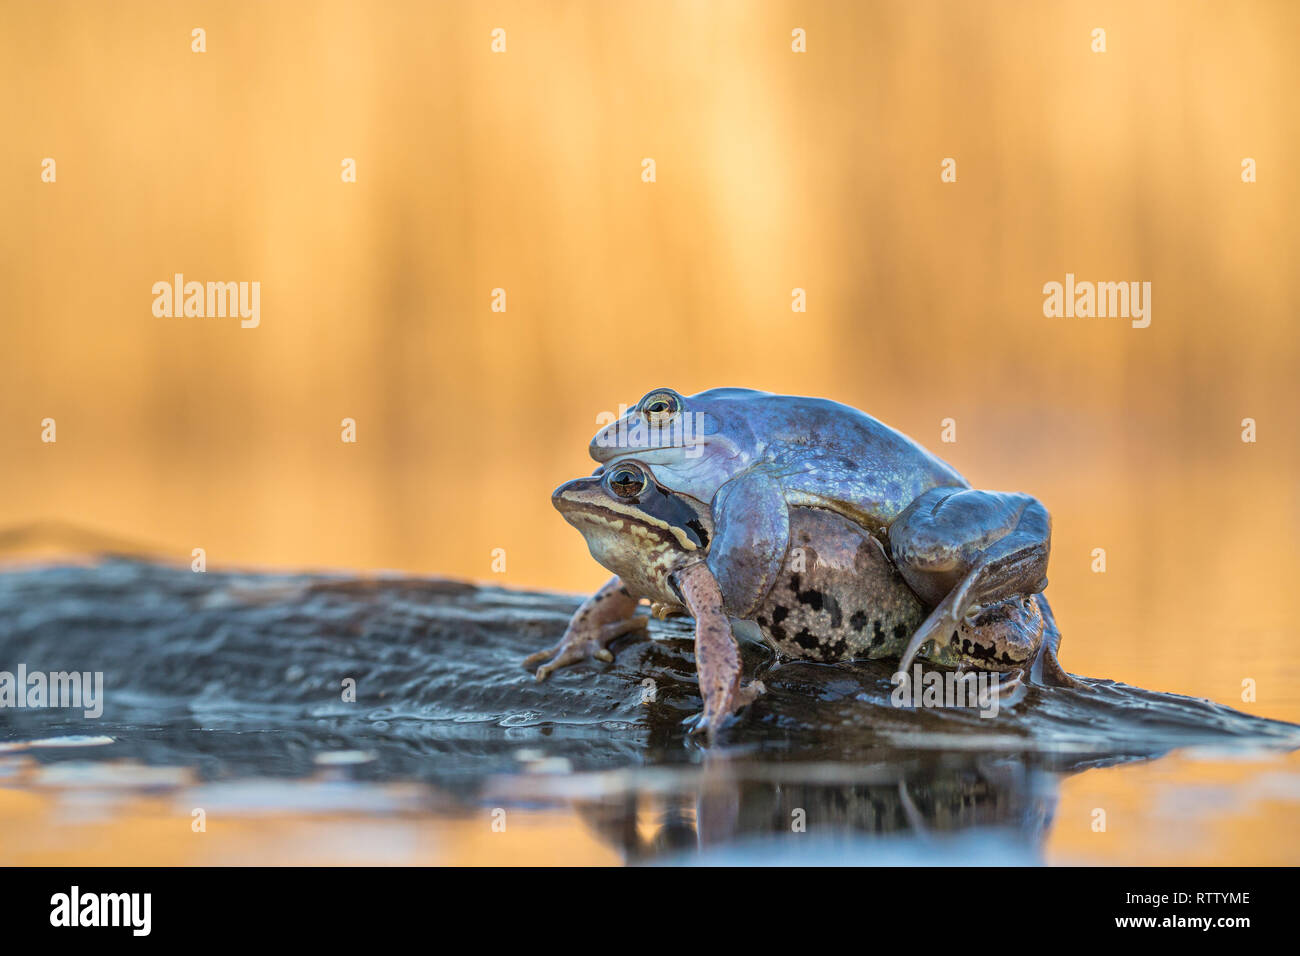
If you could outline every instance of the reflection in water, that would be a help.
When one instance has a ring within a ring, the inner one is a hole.
[[[937,753],[856,766],[795,763],[774,767],[708,755],[696,772],[677,771],[657,786],[640,787],[634,776],[622,790],[614,779],[605,781],[606,793],[571,800],[575,813],[630,864],[661,860],[719,862],[758,861],[872,863],[906,862],[1011,864],[1041,862],[1043,841],[1055,807],[1058,775],[1019,756]],[[501,782],[504,791],[554,797],[565,789],[518,780]]]
[[[264,823],[283,817],[314,830],[308,843],[333,863],[372,859],[333,828],[379,827],[382,846],[420,847],[420,834],[435,834],[413,862],[568,862],[664,860],[834,862],[1037,862],[1043,857],[1062,783],[1080,770],[1157,757],[1174,748],[1216,746],[1237,753],[1276,753],[1300,746],[1300,729],[1207,702],[1093,679],[1081,690],[1031,688],[1025,700],[991,720],[972,710],[909,710],[892,707],[887,664],[775,664],[760,648],[746,648],[746,667],[762,676],[770,691],[730,733],[726,747],[705,750],[686,738],[682,720],[698,709],[689,631],[682,622],[653,623],[656,640],[626,643],[613,666],[580,668],[538,685],[520,665],[523,655],[561,632],[576,599],[425,579],[207,573],[119,559],[0,573],[0,661],[45,670],[103,671],[106,700],[98,721],[68,710],[7,710],[0,719],[0,818],[23,837],[7,842],[9,860],[57,855],[80,813],[106,814],[118,862],[153,862],[202,806],[220,840],[177,846],[178,862],[302,860],[308,849],[282,837],[273,856],[253,837]],[[511,821],[503,834],[489,826],[495,807]],[[172,797],[167,807],[142,810],[152,794]],[[345,701],[340,689],[348,678],[356,681],[357,701]],[[653,701],[641,698],[646,677],[656,681]],[[160,830],[141,818],[178,818]]]

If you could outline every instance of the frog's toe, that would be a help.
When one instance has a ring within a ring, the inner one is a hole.
[[[524,659],[522,666],[526,669],[531,669],[555,656],[560,650],[562,646],[562,642],[551,647],[543,649],[533,653]]]
[[[621,636],[636,630],[646,630],[648,626],[648,618],[640,616],[636,616],[626,619],[607,623],[601,626],[600,635],[596,640],[605,654],[609,655],[608,659],[612,660],[613,656],[604,648],[608,643]]]
[[[644,630],[648,624],[646,618],[637,616],[630,618],[606,623],[599,626],[593,636],[586,637],[570,635],[554,647],[530,655],[524,662],[524,666],[529,668],[540,663],[535,673],[535,680],[544,681],[558,669],[589,660],[596,660],[611,664],[615,658],[606,645],[618,637],[635,630]]]
[[[765,684],[760,680],[755,680],[739,691],[736,705],[737,709],[746,706],[767,692]]]
[[[688,729],[688,736],[705,735],[708,743],[715,742],[723,730],[734,722],[740,713],[755,700],[767,692],[765,685],[761,680],[754,680],[742,688],[737,689],[731,699],[718,703],[706,702],[706,706],[700,713],[687,718],[683,723]]]
[[[698,738],[703,738],[704,742],[711,746],[719,739],[725,726],[731,722],[733,714],[703,711],[687,719],[683,722],[687,729],[687,737]]]
[[[679,610],[676,606],[663,602],[652,602],[651,607],[651,614],[657,619],[662,621],[679,612]]]
[[[611,654],[603,648],[596,646],[590,640],[563,645],[551,659],[536,669],[535,676],[536,681],[544,681],[556,670],[582,662],[602,654],[608,655],[609,660],[613,659]]]
[[[926,645],[932,641],[941,643],[942,634],[955,624],[948,612],[943,606],[935,609],[912,636],[900,657],[898,671],[907,672],[916,657]]]

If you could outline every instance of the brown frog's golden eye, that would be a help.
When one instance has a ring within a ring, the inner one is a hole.
[[[671,392],[663,391],[649,394],[641,401],[641,412],[650,424],[664,424],[674,418],[680,410],[680,401],[677,395]]]
[[[610,471],[607,478],[607,484],[611,491],[619,497],[627,499],[635,498],[644,490],[646,483],[645,475],[639,468],[629,465],[620,465]]]

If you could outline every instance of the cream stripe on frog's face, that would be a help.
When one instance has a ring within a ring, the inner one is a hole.
[[[711,523],[707,506],[684,495],[669,491],[655,482],[648,468],[637,461],[624,461],[599,470],[596,475],[572,480],[560,486],[553,494],[553,503],[570,522],[586,534],[585,524],[594,531],[624,534],[635,538],[638,548],[648,548],[652,539],[668,543],[684,552],[706,551],[711,535]]]
[[[684,496],[672,494],[656,485],[644,466],[621,464],[590,477],[575,479],[555,490],[552,501],[570,523],[581,532],[594,559],[619,577],[632,595],[675,606],[679,600],[668,581],[672,574],[686,565],[702,561],[712,534],[706,507]]]

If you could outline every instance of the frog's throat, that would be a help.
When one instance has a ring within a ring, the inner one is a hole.
[[[630,505],[624,506],[617,502],[611,501],[600,506],[573,501],[566,506],[564,518],[582,530],[578,522],[586,522],[619,534],[626,533],[631,534],[630,527],[635,526],[654,527],[671,534],[681,549],[690,552],[699,550],[699,546],[688,531]]]

